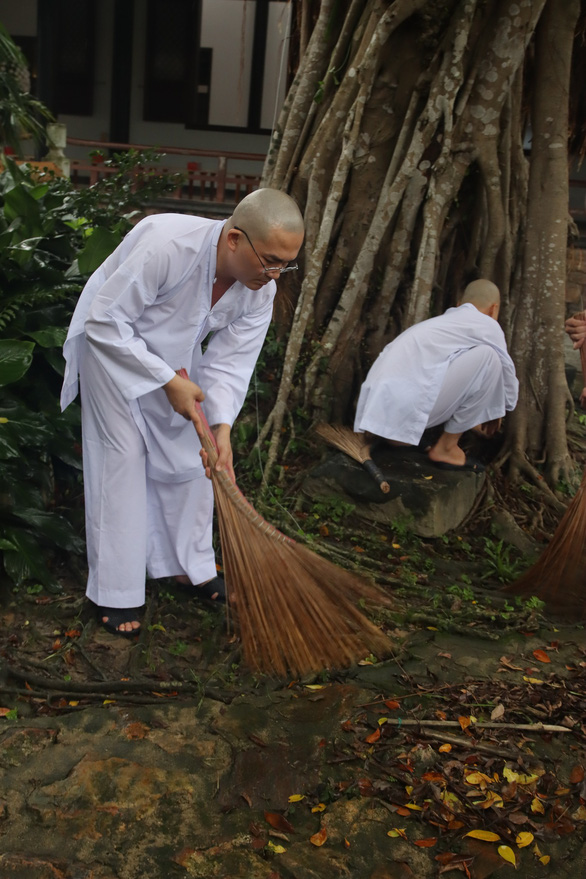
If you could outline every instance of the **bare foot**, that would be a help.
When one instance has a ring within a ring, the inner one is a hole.
[[[458,446],[453,447],[452,449],[440,448],[437,445],[430,448],[428,452],[428,457],[433,461],[447,463],[459,466],[464,465],[466,461],[466,456],[463,450]]]

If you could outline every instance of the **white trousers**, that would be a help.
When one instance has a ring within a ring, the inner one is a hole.
[[[442,425],[447,433],[458,434],[484,422],[505,416],[505,391],[500,358],[496,351],[488,345],[479,345],[463,352],[450,362],[434,406],[429,416],[427,428]]]
[[[82,437],[87,549],[89,573],[86,595],[98,606],[127,608],[143,606],[145,599],[145,573],[155,578],[187,574],[192,583],[199,584],[217,575],[212,545],[213,489],[202,468],[200,477],[181,482],[165,482],[153,479],[147,475],[147,450],[144,438],[135,421],[131,409],[91,351],[86,347],[80,370],[82,409]],[[194,433],[194,451],[198,447]]]

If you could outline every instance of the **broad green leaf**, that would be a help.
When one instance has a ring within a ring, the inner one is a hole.
[[[86,244],[78,255],[77,260],[79,271],[83,274],[90,274],[96,270],[120,243],[120,236],[106,228],[102,227],[95,227]]]
[[[17,381],[27,372],[32,362],[32,353],[35,346],[33,342],[29,342],[13,340],[0,340],[0,386],[4,386]]]
[[[75,532],[69,522],[64,518],[56,513],[33,509],[15,510],[14,514],[46,540],[72,552],[82,553],[84,549],[84,543]]]
[[[0,537],[0,550],[7,551],[16,551],[17,549],[16,545],[10,541]]]
[[[27,533],[13,529],[7,529],[7,538],[17,546],[16,551],[4,551],[4,566],[11,579],[18,585],[30,579],[40,582],[49,590],[55,592],[61,591],[61,588],[52,575],[45,562],[38,541]]]
[[[5,432],[1,426],[0,428],[0,460],[6,460],[12,458],[18,458],[21,453],[19,446],[13,442],[7,437],[5,436]]]
[[[42,236],[43,232],[39,202],[31,195],[25,184],[18,184],[4,194],[4,214],[9,222],[17,218],[21,221],[21,225],[25,233],[22,237],[28,238]]]
[[[27,335],[43,348],[62,347],[67,334],[67,327],[47,327],[41,330],[27,333]]]

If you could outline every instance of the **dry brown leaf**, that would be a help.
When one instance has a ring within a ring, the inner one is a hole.
[[[545,650],[539,648],[533,651],[533,656],[539,661],[545,663],[551,663],[551,659]]]
[[[323,845],[327,839],[327,827],[322,827],[318,832],[310,837],[310,842],[314,845],[318,847]]]
[[[124,732],[127,738],[131,740],[138,740],[146,738],[150,730],[148,726],[143,723],[137,721],[131,723],[125,727]]]
[[[381,731],[380,727],[379,727],[365,738],[365,742],[370,744],[374,743],[380,739],[381,735]]]
[[[585,771],[583,765],[577,764],[572,768],[569,779],[570,783],[574,784],[581,783],[584,779],[585,775]]]
[[[493,721],[501,719],[505,713],[505,708],[503,704],[499,702],[495,707],[491,713],[491,720]]]
[[[264,811],[264,817],[268,824],[276,830],[287,833],[294,833],[295,830],[291,823],[281,814]]]
[[[391,710],[395,710],[399,708],[400,708],[400,704],[398,701],[389,699],[384,701],[385,706]]]
[[[522,671],[522,668],[513,664],[509,658],[505,656],[501,656],[499,661],[503,665],[508,669]]]
[[[369,778],[358,779],[358,786],[361,796],[373,796],[375,793],[372,783]]]
[[[437,842],[437,836],[432,838],[428,838],[420,840],[414,840],[414,844],[419,847],[425,848],[429,847],[433,847]]]

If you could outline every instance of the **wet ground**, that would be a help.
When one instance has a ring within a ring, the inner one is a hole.
[[[392,637],[396,653],[382,662],[368,656],[351,669],[288,681],[253,675],[242,665],[238,637],[226,631],[225,612],[191,601],[168,584],[151,588],[142,636],[130,642],[98,630],[77,584],[60,595],[5,593],[0,612],[0,879],[167,879],[173,877],[288,879],[430,879],[441,876],[507,876],[516,863],[518,877],[580,877],[585,875],[586,768],[586,639],[583,626],[555,625],[532,608],[477,596],[467,587],[442,595],[443,584],[398,577],[386,587],[396,593],[396,610],[374,616]]]

